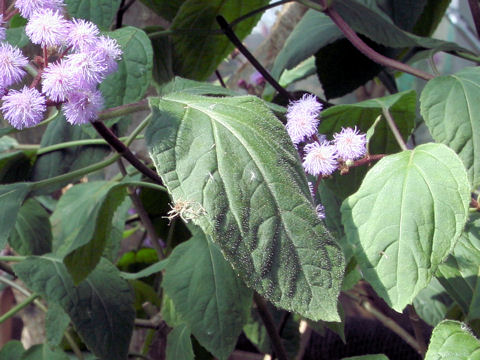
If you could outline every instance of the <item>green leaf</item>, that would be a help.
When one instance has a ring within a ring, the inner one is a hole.
[[[58,349],[51,349],[48,345],[44,344],[38,344],[40,345],[35,345],[30,348],[24,352],[19,360],[69,360],[69,357],[62,350]]]
[[[367,355],[350,357],[346,358],[342,358],[342,360],[389,360],[387,356],[383,354],[376,354],[374,355]]]
[[[77,185],[72,187],[61,197],[51,218],[54,231],[54,251],[58,256],[62,257],[67,268],[76,283],[80,282],[94,269],[101,257],[107,241],[111,235],[112,227],[112,219],[117,208],[122,202],[126,195],[125,185],[114,183],[115,182],[97,181]]]
[[[12,152],[4,153],[0,154],[0,183],[10,183],[27,180],[30,171],[31,165],[31,152],[16,151]]]
[[[6,29],[6,41],[12,45],[18,47],[18,48],[22,48],[29,44],[30,43],[30,39],[28,37],[25,32],[25,28],[26,27],[23,26],[19,27]]]
[[[108,152],[108,147],[104,146],[79,146],[75,147],[71,147],[43,154],[38,157],[34,165],[32,180],[37,181],[47,179],[67,173],[90,165],[103,159]],[[49,123],[41,142],[41,148],[64,142],[77,140],[90,139],[95,136],[89,136],[82,128],[82,126],[73,126],[68,123],[62,113],[59,113],[55,120]],[[50,193],[66,185],[69,182],[62,182],[43,188],[38,192],[44,194]]]
[[[322,120],[319,127],[319,132],[326,135],[330,138],[337,132],[341,131],[342,127],[357,127],[361,132],[365,133],[374,125],[379,115],[383,117],[382,113],[384,108],[388,110],[392,116],[404,140],[406,140],[414,128],[414,124],[416,113],[416,95],[415,91],[412,90],[383,97],[369,100],[349,105],[337,105],[327,109],[322,112]],[[350,169],[348,175],[335,174],[332,179],[328,179],[324,182],[334,191],[336,195],[343,199],[356,191],[360,185],[365,175],[366,171],[365,167],[358,167]],[[400,149],[386,121],[382,119],[377,124],[375,128],[375,132],[370,139],[369,144],[369,150],[371,154],[384,154],[393,153],[399,151]]]
[[[0,360],[7,360],[20,359],[22,355],[25,351],[23,346],[21,342],[19,341],[8,341],[0,350]]]
[[[206,80],[234,48],[226,36],[213,36],[208,33],[214,30],[221,30],[216,20],[216,15],[221,15],[229,22],[252,11],[268,4],[268,0],[233,1],[217,0],[185,0],[180,8],[172,23],[171,30],[182,30],[179,34],[173,36],[175,51],[175,65],[178,75],[197,80]],[[257,14],[243,21],[233,28],[240,41],[249,34],[259,19],[261,14]]]
[[[226,359],[234,349],[243,326],[246,322],[252,299],[252,293],[245,286],[222,255],[217,246],[207,240],[204,235],[198,235],[176,247],[170,256],[166,267],[162,286],[173,302],[176,310],[191,329],[192,333],[203,347],[220,359]]]
[[[185,0],[177,0],[173,1],[169,0],[142,0],[140,1],[151,9],[158,15],[167,20],[170,21],[174,18],[178,11],[181,6]]]
[[[179,77],[175,77],[173,80],[159,88],[159,94],[160,96],[169,94],[177,92],[182,93],[186,93],[194,95],[217,95],[234,96],[239,94],[229,89],[209,83],[186,79]]]
[[[340,249],[317,217],[300,160],[283,126],[257,97],[213,98],[176,93],[157,99],[151,98],[153,120],[145,133],[150,155],[176,203],[184,205],[182,213],[199,225],[220,247],[224,255],[248,285],[279,307],[297,312],[308,318],[338,321],[337,298],[343,274],[344,262]]]
[[[101,83],[100,89],[105,99],[105,108],[109,108],[135,102],[141,100],[149,86],[152,78],[153,56],[153,52],[151,43],[147,35],[140,29],[128,26],[106,34],[117,41],[123,52],[122,59],[118,64],[118,70]]]
[[[480,158],[476,155],[480,150],[480,104],[478,100],[480,93],[480,68],[469,67],[451,75],[438,77],[428,82],[421,94],[421,112],[433,138],[438,142],[444,143],[456,151],[464,163],[467,169],[472,188],[476,188],[480,183]]]
[[[0,249],[4,248],[11,232],[14,228],[19,210],[24,200],[30,191],[30,185],[26,183],[13,183],[15,184],[4,185],[0,185],[0,201],[2,205],[0,208]]]
[[[133,327],[135,314],[133,310],[133,294],[127,282],[121,278],[116,267],[105,259],[101,260],[99,264],[86,280],[75,286],[66,268],[60,259],[44,256],[39,257],[31,257],[24,261],[15,265],[14,270],[20,279],[31,289],[46,297],[47,301],[58,303],[70,317],[76,330],[91,351],[103,360],[126,360]]]
[[[428,349],[424,360],[450,359],[463,360],[474,360],[479,358],[480,354],[480,343],[474,336],[465,324],[456,321],[446,320],[434,328]]]
[[[153,274],[155,274],[163,270],[166,266],[168,262],[168,258],[163,260],[159,261],[136,273],[131,273],[121,272],[121,275],[124,279],[131,280],[147,277]]]
[[[172,39],[168,36],[161,36],[157,38],[150,38],[153,51],[153,63],[152,76],[155,81],[154,85],[157,86],[171,81],[175,76],[173,65],[173,44]],[[153,32],[158,31],[162,31],[165,29],[158,27],[150,28],[145,29],[149,35]]]
[[[450,0],[428,0],[423,12],[414,27],[412,31],[414,34],[422,36],[431,36],[435,30],[438,26],[444,15],[446,10],[451,2]]]
[[[108,30],[114,19],[121,2],[121,0],[64,0],[67,6],[68,14],[73,17],[89,20],[96,24],[101,30]]]
[[[425,322],[434,327],[444,319],[449,309],[453,302],[451,298],[448,295],[445,289],[436,278],[433,278],[427,287],[420,291],[416,298],[414,299],[413,304],[417,313]],[[439,267],[443,266],[442,263]]]
[[[478,215],[474,221],[468,223],[461,237],[455,247],[451,256],[449,256],[445,262],[439,265],[437,276],[440,282],[450,295],[460,306],[467,320],[480,319],[480,291],[479,287],[480,281],[480,219]]]
[[[430,281],[438,266],[452,250],[461,233],[467,219],[470,196],[469,185],[464,166],[452,150],[441,144],[424,144],[416,148],[383,158],[367,174],[359,190],[342,203],[342,219],[348,240],[357,246],[356,256],[364,277],[394,310],[401,312]]]
[[[307,78],[307,77],[316,73],[315,57],[311,56],[306,60],[302,62],[294,68],[290,70],[285,70],[282,74],[279,80],[280,85],[286,87],[295,82]]]
[[[28,199],[20,209],[17,216],[14,231],[10,234],[9,243],[16,252],[21,255],[41,255],[52,251],[52,235],[50,222],[48,213],[39,202],[33,199]]]
[[[55,302],[48,303],[49,304],[45,322],[46,337],[47,343],[51,346],[58,346],[61,342],[70,322],[70,318],[68,315],[59,304]]]
[[[190,338],[191,332],[188,326],[183,324],[176,327],[167,335],[166,360],[191,360],[195,359],[193,351],[192,343]]]
[[[384,11],[391,19],[395,25],[402,29],[407,31],[411,31],[414,26],[421,15],[422,14],[428,0],[384,0],[382,1],[376,1],[378,7]]]

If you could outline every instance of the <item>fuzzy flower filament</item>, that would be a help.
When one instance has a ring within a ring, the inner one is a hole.
[[[61,10],[64,5],[63,0],[16,0],[14,5],[19,11],[21,16],[28,19],[35,13],[39,11],[44,9]]]
[[[46,68],[42,74],[42,91],[52,100],[57,102],[65,100],[69,92],[74,91],[74,84],[72,74],[72,70],[66,62],[61,61],[50,65]]]
[[[287,109],[287,120],[286,129],[293,143],[297,144],[301,142],[305,139],[315,134],[319,123],[318,116],[322,108],[322,106],[316,99],[314,95],[305,94],[300,100],[290,103]]]
[[[338,157],[345,161],[358,159],[364,156],[367,152],[366,145],[366,134],[360,134],[356,127],[352,129],[353,128],[342,128],[341,132],[333,135],[334,139],[333,142],[337,151]]]
[[[46,109],[46,98],[38,92],[35,88],[29,88],[25,86],[21,91],[14,90],[10,90],[9,93],[2,98],[3,102],[1,108],[4,117],[15,129],[22,129],[25,127],[31,127],[36,125],[42,121],[44,113]]]
[[[62,45],[68,33],[68,23],[59,12],[51,9],[43,9],[33,14],[30,19],[25,28],[25,32],[30,39],[32,43],[49,47]]]
[[[83,51],[95,45],[99,41],[98,37],[99,33],[98,27],[92,22],[81,19],[73,19],[68,26],[68,30],[66,40],[67,45],[72,47],[73,50]]]
[[[305,153],[303,164],[303,166],[306,172],[307,173],[314,176],[326,176],[330,175],[338,168],[337,155],[336,148],[328,142],[324,142],[321,144],[314,142],[314,143],[306,145],[304,149]]]
[[[0,87],[5,88],[21,80],[26,73],[23,69],[28,63],[28,59],[23,56],[22,52],[18,48],[14,47],[7,43],[0,43]]]
[[[100,91],[96,90],[82,90],[80,91],[75,91],[69,94],[68,101],[63,106],[63,112],[68,122],[74,125],[84,124],[95,120],[97,117],[104,104],[103,98]]]

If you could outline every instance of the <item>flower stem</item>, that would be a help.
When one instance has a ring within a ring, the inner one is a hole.
[[[0,261],[11,262],[19,262],[23,261],[28,257],[24,256],[0,256]]]
[[[36,299],[40,296],[39,295],[34,293],[30,295],[27,299],[13,307],[3,315],[1,316],[0,317],[0,324],[17,314],[17,313],[30,304]]]
[[[149,110],[148,101],[146,98],[138,102],[119,106],[102,111],[99,115],[97,121],[101,121],[117,117],[122,116],[141,111]]]
[[[383,108],[382,111],[392,132],[393,133],[396,140],[402,150],[408,150],[408,149],[405,142],[404,142],[403,138],[398,129],[392,116],[387,108]]]

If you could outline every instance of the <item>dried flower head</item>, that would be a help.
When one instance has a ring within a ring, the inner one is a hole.
[[[356,127],[353,129],[349,127],[347,128],[342,128],[341,132],[333,135],[334,139],[333,142],[336,148],[338,157],[345,161],[358,159],[362,157],[366,154],[366,135],[359,133]]]
[[[336,148],[328,142],[324,142],[320,144],[316,142],[315,143],[309,144],[304,149],[306,153],[304,157],[303,167],[308,174],[315,176],[321,175],[324,176],[331,175],[338,167]]]
[[[46,98],[38,92],[35,88],[29,88],[25,86],[21,91],[14,90],[10,90],[9,93],[2,98],[3,102],[1,108],[4,117],[11,125],[17,129],[22,129],[25,127],[31,127],[36,125],[43,119],[43,115],[46,109]]]
[[[322,106],[316,99],[315,95],[306,94],[299,100],[290,103],[287,109],[287,120],[286,129],[293,143],[297,144],[316,133],[319,122],[318,116],[322,108]]]
[[[206,210],[202,206],[202,205],[197,202],[186,200],[178,200],[174,205],[170,204],[171,210],[167,214],[166,219],[167,217],[170,221],[175,218],[179,217],[187,223],[191,220],[195,219],[201,216],[206,214]]]

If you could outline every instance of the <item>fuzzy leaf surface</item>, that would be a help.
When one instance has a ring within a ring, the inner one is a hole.
[[[183,209],[220,247],[224,255],[248,285],[279,307],[298,312],[307,318],[338,321],[337,298],[343,273],[344,261],[340,248],[316,216],[304,172],[297,154],[283,126],[259,98],[247,96],[228,98],[217,98],[176,93],[150,99],[154,118],[146,133],[149,151],[159,173],[176,203],[184,205]]]
[[[126,281],[120,277],[118,269],[106,259],[102,259],[99,264],[86,280],[75,286],[65,266],[60,259],[47,256],[32,257],[14,266],[14,270],[18,276],[29,288],[38,293],[45,296],[48,302],[57,302],[69,316],[76,330],[90,350],[100,358],[104,360],[126,360],[134,323],[133,296],[131,289]]]
[[[452,359],[461,360],[475,360],[480,358],[480,342],[475,337],[465,324],[456,321],[446,320],[434,328],[428,349],[424,360]]]
[[[480,183],[480,158],[476,155],[480,150],[480,104],[478,100],[480,93],[480,68],[469,67],[451,75],[438,77],[428,82],[421,94],[421,113],[430,132],[435,141],[446,144],[458,154],[464,163],[467,169],[472,188],[476,188]]]
[[[368,172],[359,190],[343,202],[341,210],[343,222],[348,241],[356,245],[356,257],[366,280],[371,284],[379,295],[395,310],[401,312],[430,281],[439,264],[452,250],[462,231],[467,219],[470,196],[469,185],[465,169],[459,158],[451,149],[441,144],[425,144],[410,150],[383,158]]]

